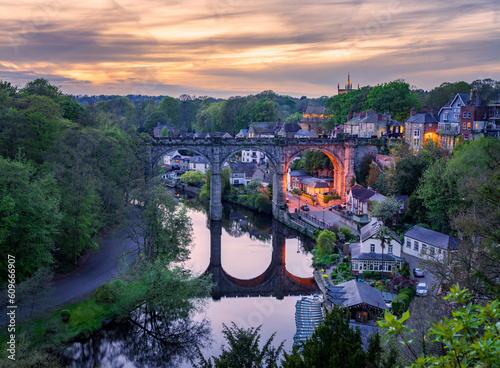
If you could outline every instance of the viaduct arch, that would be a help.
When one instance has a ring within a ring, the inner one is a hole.
[[[324,152],[333,163],[335,175],[334,181],[337,192],[344,201],[350,186],[351,179],[355,177],[355,163],[360,160],[362,152],[366,151],[366,147],[375,148],[375,142],[369,139],[363,139],[353,138],[344,140],[322,139],[296,139],[278,138],[272,139],[268,138],[246,139],[224,139],[220,137],[214,137],[207,139],[179,138],[160,138],[153,141],[150,156],[150,171],[154,174],[158,162],[163,155],[169,152],[180,149],[193,151],[206,158],[210,165],[211,170],[210,195],[210,219],[219,221],[222,217],[221,188],[221,170],[225,162],[232,156],[242,150],[260,150],[268,157],[273,173],[273,216],[277,219],[280,208],[285,205],[286,193],[286,176],[287,170],[293,158],[305,151],[316,150]]]

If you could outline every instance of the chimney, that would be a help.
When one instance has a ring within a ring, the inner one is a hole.
[[[350,111],[347,115],[347,121],[351,120],[351,116]]]
[[[470,99],[469,104],[473,106],[477,105],[476,104],[476,98],[477,90],[475,89],[471,89],[470,94]]]
[[[414,107],[411,108],[410,116],[414,116],[416,113],[416,108]]]
[[[426,104],[424,107],[423,105],[423,112],[426,113],[428,112],[428,108]]]

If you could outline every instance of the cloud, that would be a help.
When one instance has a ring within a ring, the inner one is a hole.
[[[0,78],[23,84],[31,76],[46,75],[74,93],[80,81],[84,82],[82,93],[91,89],[103,93],[140,89],[162,94],[175,93],[213,92],[227,95],[266,89],[294,91],[296,95],[334,95],[337,83],[344,84],[347,72],[362,85],[381,83],[403,77],[420,88],[429,89],[441,83],[443,78],[461,80],[483,74],[500,80],[498,64],[500,27],[499,23],[500,3],[494,0],[466,1],[427,0],[416,2],[405,0],[312,1],[307,3],[291,0],[287,1],[199,0],[189,2],[148,0],[143,2],[128,0],[74,2],[54,0],[50,2],[0,2],[3,12],[0,16],[4,32],[0,37],[0,63],[11,66],[9,70],[0,68]]]

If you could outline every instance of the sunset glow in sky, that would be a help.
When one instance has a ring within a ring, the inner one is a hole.
[[[338,83],[345,84],[348,71],[354,85],[374,85],[400,78],[419,88],[430,89],[444,82],[490,78],[500,80],[500,0],[457,1],[429,0],[371,0],[289,1],[198,0],[184,1],[130,0],[104,1],[88,0],[80,2],[66,0],[44,1],[0,1],[0,79],[22,86],[29,81],[42,77],[61,87],[64,93],[83,94],[121,94],[170,95],[176,97],[183,93],[219,97],[253,94],[270,89],[280,94],[315,97],[336,94]]]

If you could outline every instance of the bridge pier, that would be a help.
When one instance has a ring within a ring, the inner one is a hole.
[[[278,213],[280,209],[285,203],[286,194],[286,190],[285,186],[286,182],[285,177],[286,173],[281,170],[275,172],[273,179],[273,190],[272,209],[273,217],[278,219]]]
[[[221,191],[222,193],[221,180],[221,171],[219,162],[213,162],[210,173],[210,219],[218,221],[222,220],[222,198]]]

